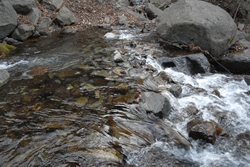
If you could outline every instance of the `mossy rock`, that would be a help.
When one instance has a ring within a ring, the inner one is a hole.
[[[16,47],[8,44],[2,43],[0,43],[0,57],[4,57],[8,55],[14,50],[16,49]]]

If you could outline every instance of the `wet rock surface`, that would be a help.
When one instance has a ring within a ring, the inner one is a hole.
[[[200,166],[199,163],[195,162],[187,161],[189,160],[182,159],[182,157],[176,157],[172,154],[159,148],[160,146],[153,148],[149,151],[145,153],[145,155],[141,158],[139,159],[138,166],[144,166],[142,167],[151,166],[168,166],[185,167],[198,167]],[[168,148],[165,149],[174,149],[170,147]]]
[[[137,89],[143,84],[147,90],[157,90],[158,84],[149,80],[143,83],[140,77],[134,76],[126,72],[130,67],[125,60],[122,64],[114,63],[112,51],[106,48],[110,45],[103,37],[107,30],[97,28],[95,33],[80,33],[72,35],[62,34],[55,35],[49,40],[45,39],[36,39],[28,40],[22,44],[16,51],[16,55],[9,56],[9,61],[18,59],[24,59],[29,62],[33,62],[14,67],[9,69],[11,80],[6,84],[2,86],[0,96],[7,103],[1,104],[2,113],[1,118],[8,117],[5,121],[1,119],[1,134],[5,134],[0,143],[0,148],[5,147],[3,142],[10,139],[14,142],[21,140],[21,146],[28,150],[36,143],[37,149],[32,150],[36,152],[28,161],[21,160],[20,164],[37,166],[38,165],[73,164],[88,166],[88,164],[100,165],[111,164],[115,166],[123,164],[126,159],[124,155],[128,155],[131,151],[138,150],[143,147],[151,145],[158,138],[160,139],[165,138],[168,140],[184,146],[190,147],[190,143],[173,127],[161,118],[166,118],[170,111],[170,105],[168,100],[160,94],[152,92],[142,92]],[[145,109],[145,108],[151,112],[158,114],[160,118],[150,116]],[[162,74],[158,76],[164,83],[167,77]],[[17,158],[23,152],[16,150],[14,157]],[[81,160],[75,159],[79,153],[85,158]],[[68,148],[61,153],[56,150],[62,150],[66,147]],[[8,127],[12,125],[16,128],[9,130]],[[24,157],[31,156],[30,151]],[[141,70],[147,67],[144,63]],[[140,104],[140,99],[146,100]],[[133,105],[138,106],[133,110]],[[139,61],[136,57],[133,61]],[[9,162],[11,164],[17,160]],[[60,162],[61,158],[65,162]],[[68,43],[69,40],[73,42]],[[6,120],[13,120],[9,122]]]
[[[187,130],[189,134],[189,138],[190,137],[196,140],[199,139],[201,139],[209,143],[214,144],[216,140],[216,126],[212,123],[214,122],[204,121],[201,119],[195,118],[197,119],[194,119],[187,124]]]
[[[190,74],[205,73],[210,71],[210,64],[207,58],[202,53],[198,53],[196,54],[184,55],[180,55],[173,57],[162,57],[158,59],[159,63],[161,64],[163,68],[169,68],[169,67],[173,68],[178,71],[182,72],[186,74]]]
[[[185,75],[178,71],[172,71],[174,67],[162,68],[155,59],[166,56],[173,57],[178,55],[159,46],[153,27],[146,32],[134,26],[113,27],[112,38],[106,38],[109,30],[105,29],[93,28],[89,31],[66,34],[60,33],[44,38],[29,39],[19,46],[15,53],[1,60],[3,67],[8,69],[10,76],[8,83],[1,87],[0,96],[0,136],[0,149],[5,151],[0,153],[0,157],[13,167],[17,162],[25,166],[141,166],[193,166],[206,165],[231,166],[239,162],[245,164],[249,161],[245,156],[248,150],[240,147],[249,148],[245,140],[237,141],[235,136],[239,135],[238,130],[250,121],[236,121],[242,114],[247,115],[243,109],[248,108],[246,100],[249,89],[240,76],[235,77],[218,74],[212,75],[206,72],[206,65],[202,67],[204,74]],[[198,124],[198,132],[207,133],[209,139],[210,131],[205,130],[213,123],[216,136],[221,135],[213,145],[197,141],[188,136],[186,129],[186,123],[192,120],[193,116],[215,117],[218,124],[213,121],[201,121],[205,124]],[[202,62],[199,56],[190,59],[192,63],[192,71],[202,71],[198,64]],[[224,130],[218,126],[222,123],[227,127],[232,138],[222,136]],[[167,111],[166,116],[157,117],[153,113]],[[118,51],[123,61],[114,59]],[[229,93],[235,93],[234,102],[229,101],[232,97]],[[172,112],[167,112],[170,106]]]

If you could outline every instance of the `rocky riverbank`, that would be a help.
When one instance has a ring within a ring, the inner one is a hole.
[[[156,30],[159,38],[163,47],[168,46],[173,46],[179,49],[188,50],[195,53],[200,52],[204,54],[217,70],[241,74],[249,74],[248,68],[250,59],[249,56],[250,48],[249,44],[250,38],[248,33],[250,28],[248,20],[250,18],[248,9],[249,0],[242,3],[234,2],[238,7],[236,11],[227,5],[228,1],[219,4],[212,1],[207,1],[211,3],[202,2],[195,0],[186,0],[181,2],[177,2],[157,0],[148,1],[136,0],[86,0],[78,1],[60,0],[56,1],[52,0],[28,0],[20,1],[12,0],[10,1],[4,0],[0,2],[0,39],[5,43],[15,45],[29,38],[44,36],[49,36],[53,33],[74,33],[78,31],[82,31],[88,28],[98,26],[104,28],[110,28],[118,25],[126,27],[141,27],[141,33]],[[7,52],[0,48],[1,57],[5,56]]]

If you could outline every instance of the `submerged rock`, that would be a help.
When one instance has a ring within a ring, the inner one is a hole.
[[[190,116],[189,117],[197,115],[199,112],[199,111],[195,105],[196,104],[192,103],[185,108],[182,110],[188,115],[186,116]]]
[[[144,155],[139,154],[139,158],[137,154],[132,154],[130,158],[129,156],[130,161],[132,161],[131,164],[136,164],[136,166],[145,167],[189,167],[199,167],[200,165],[199,163],[191,160],[185,159],[184,157],[174,153],[174,148],[172,147],[168,147],[167,150],[162,149],[161,146],[154,146],[150,148],[151,149],[142,154]],[[165,147],[163,144],[162,147]],[[176,150],[175,150],[175,151],[179,152]]]
[[[180,43],[185,44],[193,43],[200,47],[204,50],[208,50],[211,54],[215,56],[219,56],[223,52],[229,48],[235,41],[237,31],[237,27],[234,21],[231,17],[226,11],[219,7],[206,2],[195,0],[182,0],[175,3],[168,8],[158,17],[157,26],[157,32],[161,38],[167,41],[172,42],[176,42]]]
[[[246,131],[246,132],[238,134],[237,136],[237,140],[243,140],[250,141],[250,131]]]
[[[163,137],[168,140],[171,141],[175,142],[176,144],[184,146],[186,148],[192,146],[190,142],[179,132],[175,128],[175,127],[168,123],[164,120],[160,118],[159,117],[159,116],[154,114],[154,112],[149,112],[142,102],[141,104],[136,105],[132,106],[130,110],[131,112],[144,120],[145,120],[152,123],[152,126],[149,127],[149,129],[155,131],[151,133],[156,137],[160,137],[161,138]],[[163,135],[164,133],[164,137]]]

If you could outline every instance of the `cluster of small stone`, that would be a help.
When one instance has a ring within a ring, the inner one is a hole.
[[[48,30],[53,23],[59,26],[64,26],[73,24],[76,20],[74,15],[68,8],[64,6],[64,0],[41,0],[38,2],[34,0],[24,0],[20,1],[16,0],[2,0],[0,3],[0,39],[10,36],[17,40],[22,41],[32,36],[38,36],[47,34]],[[43,12],[39,6],[43,6],[46,10],[55,11],[55,17],[53,21],[48,17],[41,17]],[[19,23],[19,19],[24,17],[27,19],[26,23]]]

